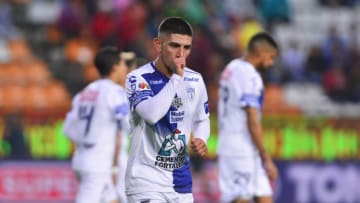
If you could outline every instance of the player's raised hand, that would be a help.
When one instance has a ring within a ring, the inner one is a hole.
[[[201,156],[205,156],[207,153],[207,147],[205,143],[202,139],[198,138],[192,138],[191,143],[191,147],[193,151],[194,152],[199,155]]]
[[[184,72],[184,69],[186,65],[186,58],[184,57],[177,57],[179,58],[175,58],[174,60],[176,67],[176,73],[181,76],[183,76]]]

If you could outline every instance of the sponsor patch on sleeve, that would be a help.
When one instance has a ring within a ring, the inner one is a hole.
[[[210,113],[209,112],[209,107],[208,102],[207,100],[204,104],[204,109],[206,114]]]

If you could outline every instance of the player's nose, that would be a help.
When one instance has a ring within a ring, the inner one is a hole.
[[[177,54],[177,57],[183,57],[184,55],[184,48],[183,47],[179,47]]]

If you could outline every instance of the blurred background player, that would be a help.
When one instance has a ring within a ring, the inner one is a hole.
[[[133,203],[144,202],[177,202],[186,203],[193,202],[192,187],[192,178],[190,170],[190,162],[187,147],[190,140],[190,133],[195,134],[190,144],[193,151],[203,157],[207,152],[206,143],[210,133],[210,127],[207,92],[201,75],[186,67],[186,60],[190,53],[192,45],[192,29],[189,23],[182,18],[170,17],[162,21],[158,29],[158,35],[153,42],[158,55],[154,61],[144,65],[128,74],[126,86],[127,94],[130,104],[130,112],[131,140],[128,164],[126,174],[126,192],[129,202]]]
[[[127,200],[125,192],[125,174],[128,157],[128,148],[129,132],[130,134],[129,129],[123,129],[122,138],[118,141],[120,141],[120,148],[118,158],[118,171],[117,178],[116,185],[117,195],[118,193],[120,203],[125,203],[128,201]],[[121,52],[120,57],[121,55],[121,60],[124,60],[129,72],[137,68],[137,61],[136,54],[133,52]],[[125,79],[120,85],[125,88]]]
[[[76,145],[76,150],[72,161],[73,169],[75,170],[79,183],[79,187],[76,199],[76,203],[90,203],[109,202],[114,203],[118,202],[114,183],[113,168],[117,169],[121,135],[123,129],[128,129],[128,104],[124,90],[120,85],[124,83],[127,72],[127,66],[124,59],[120,58],[120,51],[114,47],[104,47],[96,54],[94,63],[101,77],[101,78],[93,82],[74,97],[71,111],[67,114],[64,126],[64,132]]]
[[[269,34],[261,32],[253,36],[248,45],[247,51],[243,58],[234,59],[225,68],[221,75],[219,92],[220,96],[218,107],[219,133],[219,143],[218,147],[219,163],[219,180],[222,202],[229,202],[244,203],[249,202],[253,199],[258,203],[272,203],[272,190],[269,180],[274,181],[277,177],[277,169],[270,156],[265,150],[263,140],[263,135],[261,123],[261,113],[264,95],[264,85],[259,70],[272,66],[278,51],[277,44]]]

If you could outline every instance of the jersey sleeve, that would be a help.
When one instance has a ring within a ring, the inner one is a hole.
[[[71,109],[66,115],[63,126],[63,130],[64,134],[68,137],[75,143],[76,143],[80,142],[83,134],[82,132],[84,128],[84,123],[79,120],[78,113],[78,103],[79,95],[76,95],[73,100]]]
[[[172,101],[175,95],[176,90],[182,85],[182,77],[174,73],[170,78],[166,85],[155,95],[148,84],[147,84],[146,80],[141,77],[132,75],[127,75],[127,81],[126,86],[127,96],[130,103],[130,108],[131,112],[136,111],[147,123],[154,124],[160,120],[166,114],[170,107]]]
[[[192,129],[194,136],[194,137],[201,138],[206,144],[210,134],[210,128],[209,111],[208,98],[206,89],[204,81],[201,78],[201,83],[199,88],[200,94],[198,104],[197,102],[196,112],[194,112],[193,126]]]
[[[146,80],[140,76],[132,75],[127,75],[126,84],[126,95],[130,104],[130,111],[134,111],[138,104],[147,99],[151,98],[154,94]]]
[[[244,75],[241,79],[238,87],[239,89],[239,96],[240,106],[244,108],[246,107],[261,108],[261,88],[262,84],[260,78],[255,75],[247,75],[249,76]]]
[[[126,129],[128,128],[128,124],[126,120],[127,120],[129,112],[129,106],[126,97],[125,92],[123,89],[119,88],[120,89],[114,90],[110,93],[112,94],[107,94],[107,102],[109,106],[111,112],[115,119],[118,124],[119,129]]]

